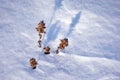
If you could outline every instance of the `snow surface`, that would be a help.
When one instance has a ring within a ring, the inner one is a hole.
[[[120,80],[120,25],[120,0],[0,0],[0,80]],[[38,43],[37,42],[38,38],[38,34],[35,29],[39,21],[44,20],[46,24],[46,32],[48,32],[44,35],[42,47],[47,46],[47,45],[51,47],[51,55],[44,55],[42,49],[38,47]],[[60,41],[60,40],[65,37],[69,38],[69,46],[63,51],[58,54],[53,53],[57,47]],[[29,59],[33,57],[36,58],[39,63],[36,70],[32,70],[29,64]]]

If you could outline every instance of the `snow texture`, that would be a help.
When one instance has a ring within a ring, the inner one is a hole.
[[[0,0],[0,80],[120,80],[120,25],[120,0]],[[38,34],[35,28],[42,19],[46,24],[46,33],[44,36],[43,41],[42,48],[39,48],[37,43],[38,39]],[[65,50],[61,50],[59,54],[55,54],[54,52],[59,44],[61,39],[66,37],[69,39],[69,46]],[[36,58],[38,62],[38,67],[34,70],[32,70],[29,64],[29,59],[33,57]],[[43,47],[47,46],[47,45],[51,47],[51,55],[43,55]]]

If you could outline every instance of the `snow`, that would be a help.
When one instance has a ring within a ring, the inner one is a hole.
[[[120,67],[119,69],[120,63],[120,34],[119,36],[120,30],[119,26],[120,16],[120,0],[98,0],[100,1],[92,0],[0,0],[0,57],[0,80],[57,80],[61,80],[65,79],[70,80],[120,80]],[[46,24],[46,33],[44,36],[43,40],[42,48],[38,48],[38,34],[35,29],[40,20],[44,20]],[[60,41],[63,37],[67,37],[69,40],[69,46],[58,54],[54,53]],[[34,70],[32,70],[29,64],[29,59],[33,57],[36,58],[38,62],[38,67]],[[51,55],[43,55],[43,47],[47,45],[51,47]]]

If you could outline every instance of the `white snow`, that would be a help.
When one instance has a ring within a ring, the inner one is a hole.
[[[65,80],[120,80],[120,46],[119,48],[120,42],[120,34],[119,36],[120,30],[119,24],[120,18],[120,1],[118,0],[62,0],[0,0],[0,80]],[[42,48],[39,48],[37,43],[38,39],[38,34],[35,28],[40,20],[44,20],[46,27],[46,33],[44,36],[43,41]],[[66,37],[69,39],[69,46],[58,54],[53,53],[57,48],[61,39]],[[38,62],[38,67],[34,70],[32,70],[29,64],[29,59],[33,57],[36,58]],[[47,46],[47,45],[51,47],[51,55],[43,55],[43,47]]]

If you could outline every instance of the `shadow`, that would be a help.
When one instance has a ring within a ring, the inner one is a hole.
[[[61,7],[62,5],[62,1],[64,0],[55,0],[55,5],[54,9],[55,11]]]
[[[60,22],[55,22],[57,23],[52,24],[49,29],[47,33],[47,39],[45,43],[43,44],[45,45],[51,41],[51,40],[55,40],[56,39],[58,34],[59,34],[60,30],[60,25],[57,24]]]
[[[59,32],[60,28],[60,26],[58,26],[58,22],[54,23],[56,24],[51,24],[54,18],[55,14],[58,8],[59,9],[62,5],[62,1],[64,0],[55,0],[55,4],[54,11],[52,13],[50,20],[48,24],[48,28],[46,32],[47,33],[46,37],[47,35],[47,40],[44,41],[43,44],[45,47],[49,41],[50,43],[50,40],[54,40],[57,36]]]
[[[78,12],[74,18],[72,20],[72,24],[71,22],[70,27],[68,31],[67,36],[69,36],[72,32],[75,27],[79,21],[81,13],[82,12]]]
[[[60,28],[57,24],[56,22],[55,24],[51,25],[51,27],[48,32],[48,35],[47,36],[49,40],[54,40],[57,36],[59,32]]]
[[[55,13],[57,10],[58,9],[63,5],[61,4],[63,0],[55,0],[55,4],[54,11],[52,13],[52,17],[51,15],[50,21],[48,25],[48,26],[51,25],[52,22],[54,17]]]

